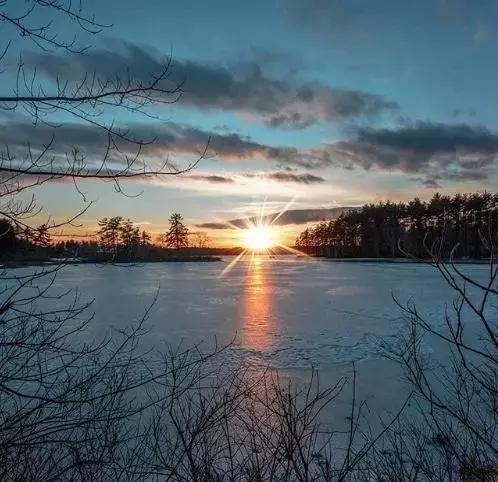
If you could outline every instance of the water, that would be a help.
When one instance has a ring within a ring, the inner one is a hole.
[[[216,339],[220,345],[235,340],[232,356],[242,358],[253,364],[291,370],[313,367],[326,372],[338,364],[379,360],[378,339],[389,340],[396,336],[404,326],[402,312],[393,299],[394,295],[401,303],[414,302],[420,311],[435,323],[442,323],[445,306],[453,300],[454,295],[434,269],[424,265],[404,263],[347,263],[285,256],[274,260],[256,256],[253,262],[239,262],[225,276],[219,276],[228,261],[221,263],[154,263],[128,267],[101,265],[76,265],[67,267],[58,276],[55,288],[77,287],[83,299],[96,298],[92,309],[97,313],[91,329],[96,336],[112,328],[123,328],[140,317],[157,295],[147,323],[150,331],[143,340],[147,345],[159,348],[165,343],[190,345],[203,342],[209,345]],[[480,276],[486,271],[486,266],[470,265],[464,268],[469,275]]]
[[[435,269],[425,265],[406,263],[351,263],[283,256],[275,259],[260,257],[238,263],[225,275],[219,276],[232,259],[226,259],[221,263],[153,263],[126,267],[84,264],[68,266],[58,274],[53,290],[61,292],[76,287],[83,301],[95,299],[92,309],[96,314],[85,336],[99,338],[113,329],[124,329],[141,317],[146,309],[155,301],[145,325],[149,330],[142,340],[143,347],[161,350],[167,345],[189,347],[197,343],[206,349],[216,341],[220,345],[233,341],[232,346],[223,353],[225,365],[229,367],[243,361],[258,369],[269,366],[296,380],[308,380],[311,366],[318,371],[323,384],[330,385],[342,377],[351,375],[353,361],[357,370],[357,397],[368,402],[369,409],[376,413],[398,410],[408,392],[398,368],[391,362],[381,357],[378,340],[393,341],[405,326],[402,312],[393,299],[394,295],[401,303],[414,302],[422,314],[436,324],[444,324],[444,310],[455,296]],[[343,397],[334,404],[332,416],[346,420],[350,409],[350,392],[345,392]],[[463,268],[470,276],[479,278],[485,275],[487,267],[482,265],[467,265]],[[14,270],[16,274],[23,274],[27,269]],[[425,350],[437,352],[430,344]]]

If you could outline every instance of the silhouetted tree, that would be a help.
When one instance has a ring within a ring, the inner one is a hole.
[[[100,248],[105,254],[110,255],[113,259],[130,260],[135,258],[142,241],[142,236],[138,227],[134,226],[133,222],[129,219],[125,220],[120,216],[104,219],[99,221],[100,228],[98,232]]]
[[[443,260],[441,247],[447,244],[443,237],[438,237],[429,244],[425,243],[426,255],[423,260],[415,258],[435,268],[456,297],[452,304],[446,304],[440,319],[417,309],[413,301],[406,302],[396,301],[405,314],[405,328],[395,340],[384,340],[382,344],[387,357],[400,365],[411,388],[411,407],[387,433],[381,444],[373,445],[362,471],[366,480],[420,480],[494,482],[498,477],[498,325],[496,316],[498,267],[495,261],[498,254],[498,236],[496,227],[487,226],[488,230],[479,232],[482,248],[488,253],[489,264],[478,277],[473,276],[472,271],[454,263],[455,244],[448,260]],[[441,225],[451,210],[452,199],[437,196],[428,205],[428,224]],[[484,195],[472,195],[473,211],[477,219],[486,216],[485,208],[490,198]],[[437,346],[441,356],[434,360],[428,354],[427,346]],[[459,197],[456,204],[461,208],[463,199]]]
[[[140,235],[140,243],[142,247],[146,247],[150,245],[151,243],[151,236],[144,230],[143,230]]]
[[[100,247],[104,253],[115,258],[117,257],[121,239],[121,231],[123,219],[120,215],[112,218],[104,218],[98,222],[100,228],[98,232]]]
[[[18,248],[20,243],[16,235],[14,226],[11,222],[6,219],[0,219],[0,257],[4,257],[9,254],[13,253]]]
[[[195,162],[182,169],[174,166],[165,155],[161,165],[149,166],[144,151],[155,141],[136,131],[142,117],[157,117],[158,106],[177,101],[182,88],[170,80],[170,59],[165,59],[156,71],[138,72],[132,64],[108,76],[101,71],[83,72],[79,78],[64,78],[64,69],[53,71],[53,79],[40,78],[33,63],[25,60],[38,50],[47,58],[77,64],[89,46],[79,43],[79,32],[87,39],[110,27],[85,9],[85,1],[45,0],[0,0],[1,43],[0,48],[0,71],[9,81],[1,83],[0,106],[3,128],[11,123],[16,130],[11,144],[7,136],[0,149],[0,217],[9,221],[0,225],[0,246],[12,245],[11,229],[21,237],[23,245],[47,243],[47,233],[72,224],[91,204],[77,184],[82,178],[112,182],[118,192],[123,191],[122,179],[175,174],[192,168]],[[37,267],[21,272],[0,268],[0,480],[19,481],[52,480],[151,480],[157,473],[140,477],[141,464],[137,452],[147,445],[140,421],[142,412],[161,401],[161,395],[144,402],[144,393],[152,395],[158,376],[145,368],[148,361],[135,352],[145,314],[136,327],[119,329],[120,333],[95,343],[87,339],[86,325],[93,318],[88,305],[68,287],[64,294],[53,288],[55,278],[64,264]],[[62,180],[72,182],[85,204],[81,210],[57,222],[48,214],[42,230],[32,224],[42,211],[36,200],[37,189],[49,182]],[[71,129],[93,133],[96,142],[88,153],[69,142],[79,136],[67,135]],[[106,244],[116,251],[114,233]],[[86,245],[69,244],[70,249]]]
[[[178,250],[182,248],[188,247],[189,243],[188,238],[188,231],[187,227],[183,223],[183,217],[178,213],[173,213],[169,219],[170,227],[168,232],[164,235],[163,242],[166,247],[173,248]]]
[[[195,247],[201,249],[207,248],[209,245],[210,240],[207,234],[203,232],[198,232],[196,233],[195,234]]]
[[[80,42],[78,33],[89,39],[88,34],[98,34],[112,25],[99,22],[86,8],[83,1],[45,0],[31,0],[24,2],[13,0],[0,0],[0,21],[3,35],[0,47],[0,70],[9,78],[18,79],[10,86],[2,85],[4,92],[0,92],[0,110],[4,123],[15,122],[20,111],[25,119],[16,129],[16,137],[11,147],[7,138],[0,148],[0,215],[15,225],[16,231],[30,239],[37,234],[30,222],[34,213],[40,213],[35,194],[38,187],[55,180],[70,180],[75,186],[85,204],[81,211],[66,219],[56,222],[49,219],[43,224],[50,231],[66,226],[88,209],[90,202],[77,185],[83,178],[112,182],[118,192],[122,192],[124,179],[165,175],[175,175],[190,170],[203,156],[183,168],[176,166],[165,156],[164,162],[150,167],[144,152],[155,141],[152,133],[149,139],[136,130],[139,122],[132,121],[144,117],[157,116],[157,106],[176,102],[181,95],[181,86],[172,80],[170,74],[171,58],[158,59],[156,70],[145,73],[132,65],[110,75],[97,70],[83,73],[79,78],[64,78],[64,72],[54,72],[53,82],[40,77],[33,62],[26,62],[23,54],[38,49],[49,59],[60,59],[67,55],[67,62],[76,62],[91,47]],[[91,131],[96,138],[95,151],[89,157],[78,145],[68,146],[68,127]],[[21,59],[18,63],[12,62],[11,50]],[[120,114],[126,114],[125,126],[116,117]],[[206,150],[210,142],[206,138]]]
[[[123,254],[126,259],[132,259],[136,257],[137,251],[141,241],[141,237],[139,228],[133,225],[133,223],[128,219],[122,223],[120,227],[120,241],[121,247],[124,252]]]
[[[43,224],[32,230],[31,241],[32,244],[37,247],[48,247],[51,243],[50,227],[47,224]]]
[[[383,202],[376,204],[369,204],[342,214],[337,219],[326,222],[321,222],[314,226],[306,228],[296,239],[296,247],[310,254],[341,257],[348,256],[364,256],[368,257],[405,256],[398,248],[399,244],[407,251],[418,257],[428,256],[426,247],[444,234],[445,245],[441,246],[442,254],[448,257],[453,247],[457,245],[458,249],[454,256],[478,258],[488,255],[481,242],[481,232],[488,232],[498,221],[498,196],[487,193],[459,194],[452,197],[436,193],[428,203],[416,198],[406,203]]]

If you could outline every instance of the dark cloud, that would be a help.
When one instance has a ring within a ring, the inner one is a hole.
[[[231,228],[225,223],[213,222],[206,222],[208,223],[197,224],[196,227],[199,227],[205,229],[211,229],[216,230],[227,229]]]
[[[422,183],[425,187],[434,189],[438,189],[441,188],[441,185],[436,181],[432,179],[425,179],[427,180],[423,180]]]
[[[308,184],[324,182],[324,178],[311,173],[299,173],[290,169],[301,168],[309,170],[333,166],[342,168],[402,172],[418,178],[422,181],[431,180],[440,183],[447,181],[484,180],[497,171],[498,153],[498,134],[484,127],[464,124],[441,124],[426,122],[404,123],[401,127],[389,129],[360,128],[352,132],[353,138],[325,144],[315,148],[302,149],[284,146],[272,146],[260,143],[236,133],[216,133],[181,124],[167,123],[137,124],[126,126],[135,138],[142,140],[154,139],[154,144],[143,146],[142,153],[144,159],[161,162],[168,158],[195,159],[204,150],[210,138],[208,156],[228,162],[267,161],[280,169],[274,172],[246,173],[245,176],[271,179],[278,182],[290,182]],[[76,148],[83,154],[88,162],[93,162],[97,165],[104,155],[107,142],[105,131],[89,124],[66,123],[55,129],[45,124],[34,126],[30,123],[17,120],[0,123],[0,145],[8,146],[10,155],[26,156],[28,142],[34,152],[39,151],[55,134],[55,141],[49,154],[62,162]],[[131,143],[117,140],[118,149],[112,150],[110,160],[119,163],[127,160],[125,156],[136,153],[136,146]],[[222,176],[201,179],[213,183],[229,183],[235,180]]]
[[[333,208],[300,209],[289,210],[285,212],[276,220],[275,224],[279,225],[298,224],[303,224],[325,220],[335,219],[342,213],[355,208],[349,207],[337,207]]]
[[[380,129],[364,128],[357,131],[358,140],[370,144],[414,151],[421,153],[430,154],[441,152],[455,151],[459,149],[491,153],[498,151],[498,136],[484,127],[461,124],[455,124],[451,125],[426,122],[418,122],[411,125],[394,130],[386,129]]]
[[[250,49],[250,53],[249,58],[250,62],[256,63],[267,74],[273,77],[283,77],[288,78],[294,76],[305,68],[305,63],[301,57],[294,53],[271,50],[261,46],[252,46]]]
[[[181,82],[183,93],[180,103],[202,109],[222,109],[251,116],[272,126],[302,128],[318,122],[338,121],[357,117],[372,116],[397,108],[397,103],[386,100],[381,96],[359,91],[332,87],[318,82],[293,82],[266,75],[258,62],[247,62],[228,68],[222,65],[204,64],[188,60],[176,60],[172,63],[170,76],[163,86],[168,89]],[[51,53],[32,54],[30,60],[39,72],[54,80],[58,77],[77,82],[86,76],[92,78],[94,71],[101,78],[128,78],[130,66],[134,76],[144,81],[150,80],[151,75],[160,71],[162,66],[159,56],[154,52],[129,43],[120,48],[111,50],[96,50],[69,58]]]
[[[335,219],[342,213],[356,208],[346,207],[338,207],[334,208],[299,209],[288,210],[282,213],[274,213],[263,216],[263,221],[277,225],[306,224],[307,223]],[[243,228],[247,226],[248,221],[253,222],[260,221],[258,216],[253,218],[239,218],[233,219],[224,223],[219,222],[198,224],[197,227],[209,229],[224,229]]]
[[[204,151],[209,140],[208,156],[221,159],[227,162],[241,162],[251,160],[272,161],[285,166],[297,166],[313,168],[328,164],[329,159],[320,152],[304,151],[290,147],[275,147],[259,143],[235,133],[216,133],[181,124],[171,123],[151,123],[124,126],[123,130],[128,131],[130,136],[143,141],[154,140],[152,144],[143,146],[141,153],[143,157],[164,160],[168,155],[187,156],[194,159]],[[108,139],[105,131],[89,124],[65,123],[55,129],[45,124],[34,126],[30,122],[13,121],[0,124],[0,145],[9,146],[9,153],[21,156],[26,155],[28,143],[35,152],[40,150],[55,136],[54,142],[48,155],[63,158],[76,148],[83,154],[88,162],[98,163],[105,153]],[[111,151],[110,158],[119,162],[123,160],[123,156],[132,155],[136,152],[136,145],[119,139],[115,139],[118,149]],[[318,180],[308,175],[294,177],[294,182],[310,183]]]
[[[190,175],[189,174],[188,179],[194,179],[192,180],[202,181],[215,184],[230,184],[235,182],[232,178],[216,175]]]
[[[304,173],[300,174],[285,172],[274,172],[266,175],[266,177],[276,181],[287,182],[291,182],[305,184],[315,184],[325,182],[325,179],[322,177],[314,175],[309,173]]]
[[[247,177],[256,177],[266,179],[270,179],[279,182],[283,182],[303,184],[315,184],[325,182],[325,178],[308,173],[295,173],[287,171],[276,171],[278,172],[258,173],[259,174],[245,173],[244,176]]]
[[[243,172],[238,174],[238,177],[242,178],[257,179],[269,179],[278,182],[304,184],[313,184],[325,182],[325,178],[308,173],[294,173],[286,171],[279,171],[275,172],[251,173]],[[191,174],[186,178],[191,180],[201,181],[214,184],[232,184],[237,181],[231,177],[227,177],[218,175],[199,175]]]
[[[485,127],[462,124],[442,124],[427,122],[416,122],[404,125],[396,129],[384,129],[362,128],[358,129],[354,139],[341,141],[329,145],[322,157],[328,154],[330,160],[335,164],[351,168],[360,167],[368,169],[396,170],[407,173],[425,174],[427,179],[440,180],[462,180],[486,178],[496,167],[498,156],[498,135]],[[319,156],[315,151],[315,158]]]

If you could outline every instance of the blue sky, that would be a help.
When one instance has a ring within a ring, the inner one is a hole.
[[[32,60],[49,86],[56,74],[75,76],[86,68],[110,72],[127,63],[138,75],[172,52],[174,78],[185,80],[185,93],[177,103],[159,112],[165,122],[142,120],[143,128],[157,132],[163,153],[170,148],[171,157],[182,163],[194,159],[203,140],[212,136],[210,158],[201,162],[190,176],[127,186],[132,194],[143,192],[138,198],[124,198],[103,183],[83,183],[87,197],[97,201],[81,221],[89,232],[99,217],[121,214],[160,232],[172,211],[181,211],[191,226],[237,217],[265,200],[273,210],[293,199],[295,208],[308,209],[355,205],[385,199],[401,200],[417,196],[428,198],[436,191],[451,192],[495,189],[498,174],[496,158],[498,153],[498,1],[443,0],[401,1],[277,0],[233,1],[87,0],[84,8],[112,27],[88,39],[93,46],[83,59],[52,53],[42,55],[23,43],[15,51]],[[78,208],[82,199],[68,184],[45,185],[39,199],[56,219]],[[133,121],[126,114],[114,120],[125,125]],[[60,32],[70,34],[72,27],[60,24]],[[293,235],[302,226],[283,227]],[[210,232],[213,237],[230,236],[225,232]],[[81,148],[86,148],[88,139],[81,136]],[[8,39],[9,31],[2,31],[1,39]],[[3,142],[10,141],[5,132]]]

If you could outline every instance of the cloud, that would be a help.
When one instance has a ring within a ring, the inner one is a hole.
[[[162,124],[157,122],[124,126],[137,139],[155,141],[150,145],[144,146],[141,152],[143,162],[161,164],[165,159],[196,160],[210,139],[207,155],[225,162],[239,162],[262,161],[280,169],[276,171],[242,173],[224,176],[213,173],[191,173],[199,177],[192,179],[213,184],[235,184],[251,178],[285,183],[304,184],[318,184],[326,180],[322,177],[310,172],[300,173],[291,170],[295,168],[310,170],[332,167],[347,169],[362,169],[367,171],[400,172],[410,175],[411,180],[417,178],[422,182],[431,180],[439,184],[445,181],[485,180],[497,172],[498,150],[498,134],[482,126],[463,124],[446,124],[427,122],[406,122],[398,127],[380,129],[361,127],[351,132],[351,138],[326,143],[310,148],[300,148],[285,146],[270,146],[232,132],[217,133],[182,124],[172,123]],[[103,130],[89,124],[66,123],[55,129],[45,124],[34,126],[30,123],[17,120],[0,123],[0,145],[8,146],[10,155],[26,156],[28,143],[36,153],[55,135],[55,141],[49,154],[59,162],[64,163],[66,154],[71,161],[71,152],[75,147],[84,155],[88,163],[97,166],[106,152],[107,136]],[[110,160],[116,168],[122,167],[127,157],[136,153],[136,146],[131,143],[116,140],[118,149],[111,150]]]
[[[305,184],[313,184],[322,183],[326,180],[322,177],[314,175],[309,173],[304,173],[300,174],[285,172],[273,172],[265,175],[266,178],[282,182],[291,182]]]
[[[206,222],[208,223],[197,224],[196,227],[207,229],[219,230],[226,229],[230,229],[230,225],[229,227],[226,223],[218,222]]]
[[[495,170],[498,157],[498,135],[485,127],[465,124],[446,124],[426,122],[415,122],[406,124],[398,128],[388,129],[361,128],[357,130],[353,139],[343,140],[330,144],[324,150],[323,156],[327,155],[337,165],[347,168],[363,168],[367,170],[378,169],[388,171],[395,170],[410,174],[417,173],[426,175],[429,180],[470,180],[485,179]]]
[[[425,187],[430,188],[437,189],[441,188],[441,185],[436,181],[432,179],[425,179],[427,180],[423,180],[422,183]]]
[[[356,208],[346,207],[336,207],[334,208],[295,209],[285,211],[281,214],[277,213],[268,214],[263,217],[263,221],[275,225],[279,226],[295,224],[303,224],[325,220],[336,219],[341,213]],[[247,226],[248,221],[256,222],[261,218],[257,217],[252,217],[248,218],[238,218],[230,220],[225,223],[221,222],[209,222],[195,225],[200,228],[221,230],[226,229],[243,228]]]
[[[232,178],[216,175],[190,175],[189,174],[188,179],[199,181],[202,181],[214,184],[230,184],[235,182]]]
[[[237,173],[230,177],[208,174],[203,174],[199,175],[195,174],[188,175],[187,179],[215,184],[232,184],[237,182],[244,183],[246,179],[269,180],[277,182],[303,184],[307,185],[325,182],[325,178],[308,173],[296,173],[285,171],[277,171],[275,172],[262,172],[258,173],[246,172]]]
[[[195,159],[204,151],[209,140],[208,156],[221,159],[226,162],[245,162],[254,160],[275,162],[284,166],[299,166],[313,169],[329,163],[329,159],[320,152],[307,151],[285,146],[272,146],[259,143],[235,133],[216,133],[181,124],[173,123],[162,124],[158,122],[146,124],[135,124],[123,126],[131,137],[144,141],[154,141],[149,145],[144,145],[141,150],[141,158],[163,162],[169,155],[187,157]],[[0,123],[0,145],[8,146],[10,153],[21,157],[27,154],[28,142],[31,150],[39,151],[55,137],[53,144],[48,155],[54,156],[63,162],[67,154],[71,159],[71,152],[76,148],[83,154],[88,162],[97,165],[106,153],[108,139],[105,131],[93,125],[77,123],[65,123],[56,128],[43,123],[33,127],[31,122],[19,121]],[[126,157],[136,153],[137,145],[115,138],[115,148],[110,153],[110,160],[116,163],[117,168],[126,161]],[[306,183],[319,182],[318,176],[302,175],[287,176],[287,181]],[[285,180],[283,174],[269,174],[276,180]],[[230,182],[219,178],[210,181]]]
[[[256,173],[244,173],[243,176],[250,178],[256,178],[272,180],[277,182],[281,182],[303,184],[309,185],[310,184],[315,184],[325,182],[325,178],[308,173],[296,173],[285,171],[276,171],[278,172]]]
[[[172,89],[176,84],[181,83],[183,92],[181,104],[205,110],[213,109],[230,111],[275,127],[303,128],[316,123],[340,121],[360,117],[370,117],[398,108],[397,104],[378,95],[361,91],[332,87],[317,81],[297,82],[266,75],[259,62],[253,61],[227,66],[212,64],[204,64],[190,60],[173,60],[169,79],[164,81],[162,87]],[[164,64],[156,52],[131,44],[126,44],[112,50],[93,50],[82,55],[64,56],[46,52],[31,54],[30,61],[36,69],[54,81],[58,77],[78,83],[87,76],[90,80],[95,72],[98,79],[128,78],[130,69],[134,78],[144,82],[150,81],[151,75],[160,72]]]
[[[429,154],[452,151],[462,148],[471,151],[496,152],[498,148],[498,135],[492,133],[483,126],[471,126],[463,124],[439,124],[428,122],[417,122],[395,130],[365,128],[358,130],[358,137],[360,141],[372,144],[411,150]]]

